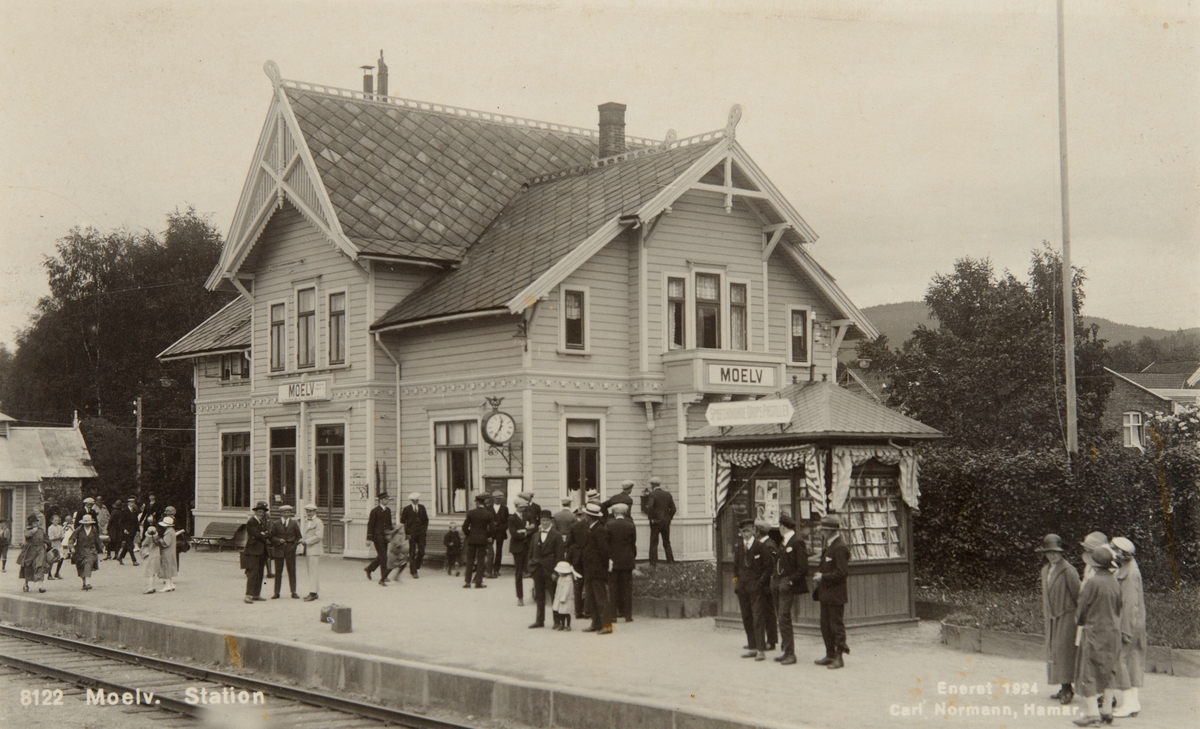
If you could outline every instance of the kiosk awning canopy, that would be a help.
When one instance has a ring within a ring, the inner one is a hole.
[[[779,394],[792,403],[794,413],[789,423],[703,427],[680,441],[690,445],[720,445],[752,442],[762,446],[777,443],[829,440],[856,441],[891,438],[906,439],[936,439],[945,437],[940,431],[829,382],[788,384]]]

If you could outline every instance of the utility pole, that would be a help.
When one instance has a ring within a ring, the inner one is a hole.
[[[1072,457],[1079,452],[1077,425],[1075,366],[1074,346],[1072,269],[1070,250],[1066,104],[1063,0],[1057,0],[1058,82],[1061,211],[1062,215],[1062,303],[1064,327],[1064,352],[1067,432],[1067,451]]]
[[[142,396],[138,395],[134,402],[136,419],[136,477],[137,491],[140,498],[142,491],[142,425],[143,421],[142,416]]]

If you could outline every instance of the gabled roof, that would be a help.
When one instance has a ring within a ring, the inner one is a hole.
[[[543,274],[613,218],[635,210],[674,181],[718,142],[714,140],[663,150],[650,150],[631,155],[624,161],[595,168],[590,166],[533,184],[509,204],[469,252],[459,268],[429,281],[382,317],[372,328],[381,330],[398,323],[451,314],[504,307],[515,294]]]
[[[1152,363],[1143,369],[1140,373],[1149,374],[1169,374],[1190,375],[1200,369],[1200,361],[1190,360],[1186,361],[1158,362]]]
[[[1104,370],[1111,375],[1167,403],[1174,401],[1187,404],[1200,403],[1200,389],[1184,387],[1180,381],[1183,375],[1146,375],[1142,373],[1119,373],[1105,366]],[[1154,382],[1159,378],[1170,378],[1168,386],[1150,386],[1146,381]]]
[[[779,425],[745,425],[722,429],[716,426],[705,426],[682,441],[697,444],[711,444],[744,441],[760,442],[814,440],[824,438],[846,439],[853,438],[881,438],[934,439],[943,437],[940,431],[827,381],[826,382],[790,384],[781,390],[780,396],[791,401],[794,411],[793,419],[781,429]]]
[[[245,297],[239,296],[231,301],[214,314],[159,354],[157,358],[164,361],[190,358],[200,356],[245,351],[251,348],[251,304]]]
[[[1176,374],[1139,372],[1137,373],[1120,373],[1127,379],[1149,389],[1159,389],[1184,388],[1189,373],[1174,373]]]
[[[85,442],[79,430],[73,427],[8,427],[7,437],[0,438],[0,483],[32,483],[51,478],[92,478],[98,475],[93,467]],[[4,415],[3,420],[9,421],[13,420]]]

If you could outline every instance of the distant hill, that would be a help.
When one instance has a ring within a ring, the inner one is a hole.
[[[892,347],[897,348],[910,338],[914,329],[920,324],[930,327],[936,327],[938,322],[930,317],[926,305],[921,301],[912,301],[863,308],[863,313],[878,329],[882,335],[886,335]],[[1084,316],[1084,323],[1089,326],[1094,323],[1099,326],[1099,336],[1111,345],[1126,341],[1136,343],[1143,337],[1148,337],[1156,341],[1175,333],[1171,330],[1122,324],[1101,318]],[[1185,334],[1200,336],[1200,328],[1183,330]]]

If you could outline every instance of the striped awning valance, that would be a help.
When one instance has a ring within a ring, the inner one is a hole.
[[[730,491],[733,467],[753,468],[767,462],[785,470],[804,469],[803,487],[812,502],[812,508],[817,514],[825,515],[825,487],[824,470],[821,466],[825,451],[820,451],[810,444],[780,448],[767,447],[714,450],[716,465],[716,487],[714,491],[714,513],[719,513],[733,495]]]

